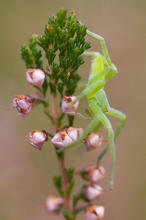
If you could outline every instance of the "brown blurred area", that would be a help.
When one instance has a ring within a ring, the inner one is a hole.
[[[46,116],[40,113],[43,109],[39,106],[31,112],[30,116],[24,119],[18,117],[15,110],[7,111],[7,108],[12,107],[12,96],[15,94],[28,94],[33,92],[33,88],[25,82],[25,66],[20,57],[20,50],[21,44],[28,43],[28,38],[33,34],[42,34],[49,16],[57,12],[61,6],[69,10],[75,9],[77,13],[78,18],[92,31],[103,36],[107,43],[112,61],[118,68],[119,74],[107,84],[106,89],[111,106],[123,111],[127,116],[127,123],[116,142],[117,150],[117,157],[115,183],[115,187],[113,191],[109,191],[108,186],[108,177],[101,184],[106,188],[106,192],[96,204],[105,205],[106,211],[105,220],[134,220],[146,218],[146,151],[145,130],[144,126],[146,122],[146,70],[145,66],[146,60],[146,1],[142,0],[98,0],[66,1],[60,0],[52,1],[48,0],[36,1],[0,0],[0,106],[0,220],[25,220],[56,219],[56,217],[48,215],[44,207],[44,201],[47,195],[57,193],[54,188],[52,182],[52,176],[59,173],[58,165],[52,145],[47,142],[42,151],[38,151],[30,146],[25,137],[32,129],[39,129],[52,130],[51,123],[46,121]],[[66,152],[67,162],[67,166],[74,166],[78,169],[93,164],[97,157],[98,152],[78,154],[77,149],[71,149]],[[90,60],[87,58],[87,64],[79,70],[85,81],[87,79],[89,70]],[[95,50],[100,50],[99,42],[91,38],[88,38]],[[110,157],[108,152],[103,161],[103,165],[109,170]],[[78,190],[78,184],[81,184],[81,179],[78,177],[75,189]],[[78,128],[81,123],[81,118],[75,121]],[[83,100],[81,106],[85,106]],[[115,120],[111,119],[114,125]]]

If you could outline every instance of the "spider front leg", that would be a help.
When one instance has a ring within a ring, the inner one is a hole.
[[[57,153],[59,153],[63,151],[67,148],[73,147],[74,146],[80,143],[87,137],[89,133],[93,131],[95,127],[99,125],[99,121],[98,116],[95,116],[89,125],[84,131],[83,135],[81,136],[75,141],[70,144],[69,144],[66,146],[57,150]]]
[[[114,133],[114,140],[116,140],[121,131],[121,130],[124,126],[126,122],[126,118],[125,114],[113,108],[109,108],[109,112],[108,110],[107,115],[109,115],[117,118],[121,120],[119,124]],[[102,158],[104,156],[107,151],[109,147],[109,143],[101,153],[98,158],[97,163],[99,165]]]
[[[105,58],[108,65],[111,66],[112,66],[112,64],[109,54],[106,44],[106,43],[103,37],[92,32],[88,30],[86,31],[89,36],[91,36],[96,39],[99,40],[102,48],[103,54]]]
[[[110,67],[111,67],[111,72],[110,70],[109,74],[106,75],[105,79],[108,80],[114,77],[114,75],[118,73],[117,67],[111,62],[111,58],[110,58],[106,43],[103,37],[92,32],[88,30],[86,31],[88,35],[100,41],[101,46],[103,53],[103,59],[106,65]],[[91,52],[93,51],[89,52],[91,51],[87,52],[83,52],[85,53],[82,55],[89,56],[94,56],[99,53],[95,52]]]

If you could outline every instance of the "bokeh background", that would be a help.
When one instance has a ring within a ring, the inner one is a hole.
[[[112,106],[124,112],[127,116],[127,123],[116,143],[117,147],[117,161],[116,168],[115,187],[113,191],[108,191],[108,176],[101,184],[106,188],[106,192],[97,203],[106,206],[106,213],[105,220],[134,220],[146,218],[146,145],[145,141],[146,107],[146,70],[145,66],[146,62],[146,0],[84,0],[78,1],[64,0],[44,0],[38,1],[0,0],[0,220],[25,220],[56,219],[56,217],[48,215],[44,207],[44,199],[50,194],[57,194],[52,183],[52,176],[59,173],[58,165],[54,151],[51,145],[48,141],[42,151],[38,151],[29,145],[25,137],[32,129],[41,129],[52,130],[50,122],[46,120],[46,116],[41,113],[42,107],[35,108],[27,119],[18,118],[16,110],[8,111],[6,109],[12,106],[12,98],[13,94],[28,94],[33,92],[33,88],[25,82],[25,66],[20,57],[20,47],[22,43],[27,43],[30,36],[35,33],[42,34],[49,16],[57,12],[60,7],[64,7],[69,11],[75,8],[78,17],[89,29],[103,36],[106,40],[112,60],[118,68],[119,74],[107,84],[106,89],[111,105]],[[98,152],[79,154],[76,149],[71,149],[66,152],[67,162],[67,166],[74,166],[78,169],[93,164],[96,160]],[[86,66],[80,70],[81,74],[87,79],[90,62],[88,58]],[[95,50],[100,50],[99,42],[92,39],[88,38]],[[104,166],[108,169],[110,161],[109,154],[107,154],[103,161]],[[76,191],[81,183],[80,177],[76,183]],[[76,120],[76,126],[80,126],[82,120]],[[81,106],[84,106],[85,101],[82,101]],[[84,214],[77,219],[84,218]]]

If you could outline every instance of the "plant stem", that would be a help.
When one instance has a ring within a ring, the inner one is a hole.
[[[52,93],[52,114],[54,121],[54,126],[57,132],[58,129],[59,131],[58,117],[57,107],[56,100],[56,94],[54,93]]]
[[[67,189],[68,185],[66,176],[65,167],[65,160],[64,158],[65,156],[63,151],[59,156],[58,158],[59,158],[60,169],[62,177],[62,186],[63,192],[65,207],[66,209],[71,210],[69,197],[68,197],[67,193]]]
[[[59,153],[61,154],[56,153],[57,155],[58,160],[61,174],[62,182],[63,195],[65,207],[66,209],[71,210],[69,198],[67,194],[67,189],[68,185],[66,176],[65,161],[65,156],[64,152]],[[55,93],[52,93],[52,114],[54,121],[54,126],[56,130],[59,130],[60,128],[58,122],[58,114],[57,110],[56,95]]]

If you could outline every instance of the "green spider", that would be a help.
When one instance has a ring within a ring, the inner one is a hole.
[[[71,105],[85,96],[87,97],[90,109],[94,117],[91,118],[91,122],[85,130],[83,134],[79,139],[68,145],[64,148],[57,151],[61,151],[66,148],[71,147],[79,143],[86,138],[88,134],[98,127],[99,128],[102,124],[108,132],[108,144],[98,157],[98,166],[101,159],[109,148],[110,152],[111,159],[110,178],[110,187],[112,190],[114,179],[115,161],[116,157],[115,148],[115,140],[118,136],[121,130],[124,125],[126,120],[126,115],[121,112],[115,109],[110,107],[105,91],[103,89],[107,81],[113,77],[117,73],[117,69],[115,65],[111,61],[107,48],[104,38],[88,30],[87,29],[87,34],[99,40],[102,48],[103,56],[97,52],[87,52],[83,55],[92,57],[91,67],[88,81],[84,90],[77,96],[75,100],[67,106],[71,106]],[[114,132],[112,126],[107,116],[108,115],[112,116],[121,120],[118,126]]]

